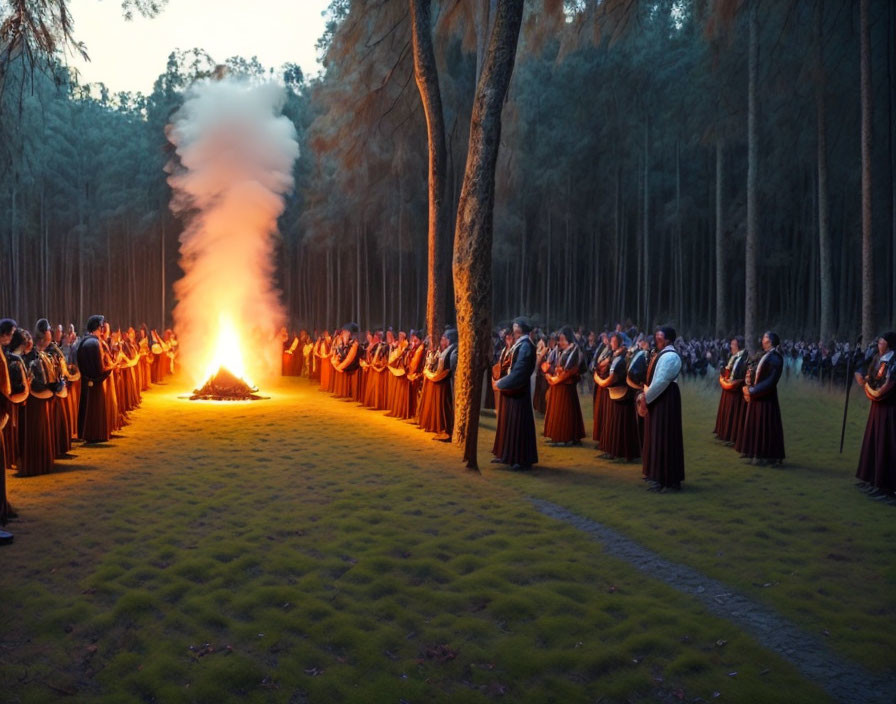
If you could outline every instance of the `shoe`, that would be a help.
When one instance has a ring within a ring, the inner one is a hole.
[[[14,536],[12,533],[5,531],[0,530],[0,545],[9,544],[13,542]]]
[[[522,471],[531,469],[531,465],[527,465],[515,464],[510,467],[514,471]]]
[[[490,461],[491,464],[503,464],[504,462],[500,458],[496,457],[491,460]]]

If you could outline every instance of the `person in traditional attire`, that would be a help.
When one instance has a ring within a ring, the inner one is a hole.
[[[402,337],[405,333],[399,333],[399,346],[404,344],[398,357],[391,360],[389,364],[389,370],[392,377],[392,387],[389,398],[389,409],[388,416],[400,419],[408,419],[414,417],[416,409],[416,393],[418,386],[417,381],[421,373],[423,357],[423,348],[420,336],[413,328],[405,341]],[[414,374],[414,381],[411,380],[411,374]]]
[[[549,385],[546,379],[546,374],[552,374],[559,351],[557,344],[557,335],[554,333],[542,336],[536,348],[537,357],[535,381],[533,395],[533,409],[543,415],[547,408],[547,397],[549,390]]]
[[[508,329],[504,329],[501,333],[501,338],[503,342],[503,346],[498,355],[498,359],[492,366],[491,372],[492,384],[507,374],[510,368],[510,351],[514,344],[514,338],[512,330]],[[497,416],[500,412],[500,405],[502,398],[501,394],[494,395],[494,407]]]
[[[424,431],[437,434],[435,440],[450,441],[453,432],[454,416],[453,376],[457,362],[457,330],[449,328],[445,330],[440,340],[440,351],[432,357],[430,365],[424,369],[424,376],[427,381],[420,404],[419,425]]]
[[[863,389],[871,404],[862,444],[856,476],[859,480],[859,487],[875,497],[892,499],[896,490],[896,357],[896,332],[886,332],[877,339],[877,353],[866,369],[856,374],[856,380]]]
[[[390,343],[383,339],[383,332],[378,331],[378,343],[374,351],[370,356],[368,383],[372,385],[368,395],[369,404],[365,404],[372,410],[388,410],[388,385],[391,374],[386,370],[391,350]]]
[[[395,398],[400,370],[402,375],[406,373],[404,365],[404,354],[408,347],[409,343],[407,337],[407,333],[403,331],[399,331],[397,338],[390,348],[386,364],[386,381],[387,416],[393,417],[395,414]]]
[[[597,448],[602,448],[602,439],[606,424],[606,410],[609,399],[607,388],[601,385],[600,381],[607,378],[612,357],[612,352],[607,334],[602,332],[600,345],[596,349],[592,364],[594,385],[593,406],[593,422],[592,437]]]
[[[297,339],[291,340],[286,327],[281,327],[278,335],[278,339],[281,345],[281,376],[292,376],[293,358],[297,348]]]
[[[642,449],[642,465],[644,477],[651,483],[650,489],[656,491],[680,490],[685,477],[682,424],[681,399],[677,381],[682,365],[681,358],[673,346],[676,336],[675,330],[667,325],[656,329],[654,337],[657,351],[648,368],[645,384],[636,401],[639,414],[645,418],[644,441]]]
[[[338,349],[334,365],[336,372],[342,376],[340,383],[340,391],[337,396],[360,403],[359,371],[362,351],[360,343],[357,337],[359,330],[357,323],[347,323],[342,330],[341,345]]]
[[[561,351],[553,374],[547,375],[546,379],[550,387],[544,424],[543,435],[550,439],[552,445],[560,446],[580,445],[585,433],[580,403],[578,396],[578,382],[584,361],[583,353],[576,342],[572,328],[567,326],[560,331],[558,344]]]
[[[19,331],[25,337],[20,345],[14,337],[11,347],[22,356],[30,382],[30,394],[24,406],[24,417],[20,429],[20,459],[18,468],[20,476],[35,476],[50,473],[54,465],[54,445],[51,427],[50,407],[57,384],[52,374],[52,362],[46,354],[36,346],[30,333]],[[45,347],[49,338],[41,340]]]
[[[328,331],[326,330],[319,335],[315,343],[313,354],[315,361],[315,376],[319,383],[319,391],[329,392],[331,381],[330,347],[331,339]]]
[[[611,353],[611,360],[607,377],[594,382],[607,389],[609,400],[605,408],[606,418],[606,427],[603,436],[604,459],[623,459],[629,462],[640,457],[640,449],[641,441],[634,402],[635,394],[628,384],[626,361],[627,349],[623,332],[612,332],[609,338]]]
[[[52,332],[49,322],[45,319],[39,319],[35,325],[34,337],[36,349],[41,353],[45,355],[50,364],[48,375],[54,383],[53,389],[54,393],[49,403],[49,412],[52,442],[54,457],[59,458],[68,457],[71,449],[71,428],[68,385],[68,369],[62,352],[52,340]]]
[[[743,396],[747,404],[745,414],[744,424],[737,439],[736,449],[751,463],[762,464],[768,463],[779,464],[783,462],[785,454],[782,420],[777,394],[777,385],[783,371],[784,361],[778,348],[780,343],[778,335],[769,331],[764,334],[762,340],[763,353],[755,369],[748,369],[742,389]]]
[[[634,393],[635,398],[642,391],[645,383],[651,354],[650,347],[650,341],[642,334],[637,337],[634,347],[628,353],[626,362],[627,366],[626,383]],[[644,437],[644,418],[636,412],[639,444],[643,449]]]
[[[500,351],[499,336],[494,330],[492,333],[492,352],[489,366],[485,371],[485,382],[483,385],[483,399],[482,410],[491,411],[496,411],[495,401],[495,393],[492,382],[492,370],[494,366],[498,361]]]
[[[725,365],[720,369],[719,382],[722,390],[719,404],[714,432],[717,439],[729,445],[733,445],[736,441],[744,420],[744,398],[741,388],[744,382],[747,365],[747,360],[744,337],[736,336],[729,340],[730,355]]]
[[[509,372],[493,382],[495,394],[502,397],[498,413],[495,440],[492,451],[495,456],[492,462],[510,465],[513,470],[527,469],[538,462],[538,458],[533,409],[530,397],[530,381],[536,365],[536,349],[530,337],[531,327],[526,319],[521,317],[514,320],[512,330],[514,341],[509,353]]]
[[[7,437],[12,413],[17,411],[17,407],[27,396],[28,392],[27,388],[22,389],[18,395],[14,394],[9,365],[9,359],[7,349],[16,330],[16,324],[14,320],[7,318],[0,320],[0,346],[3,350],[4,357],[0,362],[0,525],[5,526],[8,521],[18,516],[8,499],[6,484],[6,471],[12,467],[13,460],[9,456],[7,452]],[[12,534],[3,530],[2,541],[8,542],[12,540]]]
[[[77,347],[78,367],[82,376],[82,391],[79,412],[79,437],[88,443],[106,442],[110,439],[112,430],[107,412],[108,396],[106,387],[111,384],[110,377],[112,369],[100,339],[105,319],[100,314],[89,317],[86,327],[87,334]]]

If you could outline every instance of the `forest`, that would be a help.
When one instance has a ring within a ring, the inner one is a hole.
[[[492,319],[496,325],[522,313],[548,329],[567,323],[599,328],[627,320],[641,327],[670,322],[687,335],[727,334],[766,327],[809,339],[869,337],[896,320],[896,192],[893,106],[896,99],[896,8],[885,0],[550,1],[526,2],[511,81],[504,104],[495,184]],[[421,327],[426,320],[428,260],[427,123],[415,81],[410,4],[399,0],[333,0],[319,45],[321,74],[306,77],[298,66],[264,67],[253,57],[211,57],[200,48],[173,51],[150,93],[111,93],[101,84],[83,84],[63,63],[58,43],[39,61],[33,51],[13,51],[0,39],[0,311],[27,324],[42,315],[80,327],[88,314],[101,310],[114,321],[164,326],[170,323],[181,223],[170,212],[165,166],[172,156],[164,129],[188,85],[225,63],[233,73],[284,82],[288,98],[283,112],[295,123],[302,151],[295,167],[296,188],[280,221],[279,282],[292,328],[334,327],[352,319],[365,326]],[[467,157],[473,101],[494,16],[494,0],[445,0],[433,3],[430,22],[446,137],[445,231],[453,233]],[[445,237],[436,279],[448,287],[438,319],[451,323],[451,237]],[[0,3],[0,22],[7,26],[15,4]]]

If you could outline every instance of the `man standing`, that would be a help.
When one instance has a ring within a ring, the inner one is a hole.
[[[638,412],[645,420],[645,434],[642,455],[642,465],[645,478],[651,483],[650,490],[663,492],[681,489],[681,482],[685,479],[680,391],[676,382],[681,369],[681,359],[672,344],[676,338],[676,331],[668,326],[660,326],[655,333],[655,344],[658,352],[649,365],[643,393],[638,396]]]
[[[111,429],[107,412],[107,396],[105,386],[110,383],[109,378],[112,369],[108,359],[104,354],[100,337],[103,333],[104,317],[100,315],[93,315],[88,319],[86,327],[87,334],[77,347],[77,364],[82,376],[84,386],[80,400],[79,417],[79,436],[87,443],[107,442],[110,438]]]
[[[491,462],[511,465],[514,470],[527,469],[538,462],[533,409],[530,397],[530,381],[536,365],[536,351],[529,335],[531,327],[523,317],[513,320],[514,343],[509,352],[510,364],[509,372],[493,383],[494,391],[502,396],[498,407],[496,436],[492,452],[496,456]]]

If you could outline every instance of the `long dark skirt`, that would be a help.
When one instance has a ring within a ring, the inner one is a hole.
[[[107,404],[107,395],[104,387],[111,382],[110,377],[102,381],[86,381],[86,386],[82,386],[79,420],[79,437],[89,443],[106,442],[110,439],[111,429],[108,423]]]
[[[69,411],[69,403],[67,398],[54,397],[51,402],[51,411],[52,431],[54,442],[54,454],[58,457],[67,454],[71,449],[71,427],[68,415]]]
[[[35,476],[52,472],[54,460],[54,444],[51,427],[50,406],[54,398],[40,399],[30,395],[24,406],[24,419],[21,429],[21,458],[19,466],[19,474],[23,476]]]
[[[491,369],[487,369],[484,374],[483,395],[483,403],[482,408],[488,410],[496,410],[496,395],[492,385]]]
[[[603,448],[603,436],[606,429],[606,410],[607,406],[611,401],[608,390],[595,384],[594,395],[593,429],[592,438],[599,447]]]
[[[885,492],[896,492],[896,402],[889,400],[878,402],[872,402],[864,436],[856,476],[861,480],[869,483]]]
[[[733,390],[722,390],[717,413],[716,423],[713,431],[719,440],[726,442],[736,442],[743,418],[742,407],[745,403],[741,387]]]
[[[9,402],[4,398],[0,396],[0,401],[5,409],[11,416],[2,431],[3,441],[4,462],[7,468],[11,468],[17,464],[18,453],[18,429],[21,404],[13,404]]]
[[[629,461],[641,457],[641,436],[638,425],[638,417],[635,409],[634,400],[630,391],[624,399],[618,401],[610,399],[606,406],[606,431],[603,437],[602,449],[614,457],[623,458]]]
[[[536,374],[533,395],[532,399],[533,409],[543,414],[546,412],[547,404],[547,393],[549,385],[543,374],[539,369]]]
[[[500,462],[511,465],[529,466],[538,463],[538,458],[533,409],[527,389],[515,395],[502,394],[501,411],[498,416],[495,440],[492,452]]]
[[[585,431],[576,383],[560,383],[551,387],[548,399],[548,405],[545,416],[543,435],[555,442],[577,442],[585,437]]]
[[[685,477],[682,427],[681,398],[677,383],[670,383],[664,392],[648,406],[648,414],[645,420],[645,434],[642,452],[642,465],[644,475],[664,487],[678,487]]]
[[[745,417],[742,431],[742,437],[737,438],[741,454],[749,458],[777,461],[785,459],[785,453],[782,422],[776,390],[761,398],[752,398],[749,402],[745,402]]]
[[[427,380],[421,401],[418,422],[420,428],[427,432],[451,435],[453,431],[454,413],[450,381],[432,382]]]
[[[360,369],[357,369],[351,372],[345,372],[344,374],[346,378],[346,391],[347,397],[358,403],[361,403]]]

